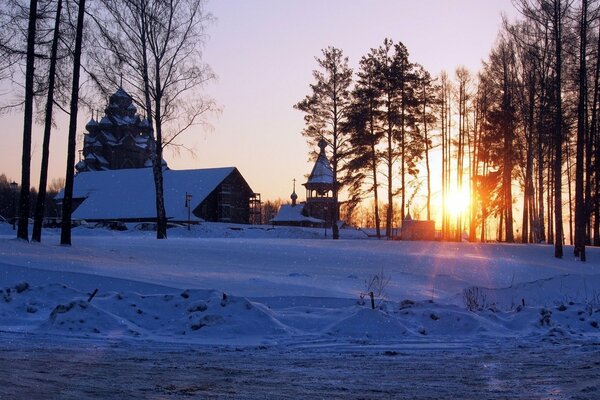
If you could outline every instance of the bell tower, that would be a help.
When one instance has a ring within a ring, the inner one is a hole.
[[[334,218],[334,209],[337,204],[337,200],[334,196],[335,190],[335,185],[332,167],[327,157],[326,152],[327,142],[322,138],[318,144],[320,151],[314,166],[308,179],[304,185],[306,189],[306,199],[305,210],[309,216],[321,219],[325,221],[325,226],[330,227]]]

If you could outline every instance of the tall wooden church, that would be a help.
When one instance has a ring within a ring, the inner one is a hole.
[[[83,157],[76,165],[77,172],[152,167],[152,158],[155,148],[155,143],[151,123],[146,119],[140,118],[131,96],[120,87],[109,99],[109,103],[105,110],[105,115],[98,121],[93,118],[86,125],[87,132],[84,136],[84,143],[82,151]]]
[[[295,185],[291,197],[292,205],[282,205],[276,217],[270,221],[275,225],[331,227],[334,222],[334,210],[338,203],[334,196],[335,190],[335,184],[333,170],[326,154],[327,142],[322,139],[318,144],[320,151],[306,183],[303,184],[306,190],[306,202],[297,204],[297,200],[298,196],[295,192]]]
[[[73,203],[75,207],[72,218],[89,221],[151,222],[156,220],[155,194],[152,164],[155,147],[155,140],[150,122],[137,115],[133,99],[123,88],[119,88],[109,99],[104,115],[99,121],[93,118],[87,123],[81,160],[76,164],[77,174],[74,181]],[[207,221],[243,223],[253,223],[260,220],[260,194],[254,192],[236,167],[182,170],[170,170],[162,159],[164,198],[168,221],[183,222],[189,219],[193,222]],[[56,197],[59,201],[63,198],[61,193]]]

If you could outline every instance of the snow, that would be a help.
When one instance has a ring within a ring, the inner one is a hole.
[[[227,367],[250,362],[234,379],[241,386],[258,379],[249,370],[266,367],[274,359],[282,360],[272,379],[289,382],[282,389],[298,394],[292,383],[299,360],[318,363],[305,367],[322,378],[332,376],[326,385],[311,386],[308,397],[345,397],[343,388],[326,386],[353,376],[349,366],[363,359],[389,378],[382,380],[383,393],[370,392],[369,398],[389,398],[400,392],[428,398],[572,398],[596,398],[600,393],[598,350],[600,335],[600,249],[589,247],[587,264],[568,256],[561,260],[553,258],[552,246],[390,241],[369,239],[359,230],[341,229],[341,240],[324,239],[322,229],[203,223],[195,227],[169,229],[169,240],[156,241],[153,232],[74,228],[72,247],[59,246],[59,230],[45,230],[41,245],[16,240],[10,224],[0,224],[0,336],[8,340],[0,349],[3,359],[10,361],[33,344],[26,338],[44,338],[44,347],[26,357],[59,359],[58,368],[62,368],[73,348],[121,343],[107,353],[127,364],[132,354],[145,360],[142,369],[148,368],[157,350],[190,367],[196,359],[180,346],[203,346],[207,359],[224,360]],[[376,310],[371,309],[365,281],[376,273],[391,278],[382,296],[375,296]],[[392,383],[400,365],[410,365],[421,386],[408,387],[409,378]],[[353,381],[348,387],[350,399],[377,385],[372,381]],[[585,368],[578,375],[558,374],[556,360]],[[171,371],[167,382],[179,382],[181,372]],[[225,385],[214,376],[215,393]],[[160,385],[163,394],[179,386]],[[426,371],[437,363],[436,377]],[[56,356],[50,356],[54,347],[60,349]],[[278,397],[275,390],[266,397]],[[246,355],[235,355],[238,348]]]
[[[302,204],[298,205],[281,205],[278,214],[270,221],[275,222],[298,222],[319,223],[323,223],[323,220],[312,217],[308,217],[302,214],[304,207]]]
[[[44,244],[35,245],[5,238],[0,241],[2,271],[0,285],[9,300],[2,303],[2,318],[11,315],[11,324],[29,329],[51,329],[67,333],[56,321],[79,325],[85,334],[117,330],[125,336],[132,325],[140,336],[168,340],[180,334],[197,341],[247,340],[250,335],[259,341],[278,335],[287,338],[314,335],[387,340],[428,336],[454,337],[534,336],[548,334],[553,329],[567,335],[600,337],[600,270],[598,249],[589,248],[590,262],[584,265],[573,260],[555,260],[546,246],[362,240],[364,234],[354,230],[342,230],[343,241],[322,240],[322,229],[283,227],[260,227],[212,223],[203,223],[189,231],[185,228],[169,229],[170,240],[154,241],[152,232],[131,231],[117,232],[79,227],[74,230],[73,248],[56,246],[57,233],[50,231]],[[375,273],[391,278],[383,296],[376,298],[377,310],[370,310],[365,281]],[[101,291],[86,309],[88,294],[96,287]],[[207,308],[201,312],[185,313],[199,301]],[[58,305],[72,305],[65,312],[50,318]],[[28,289],[18,293],[15,285],[27,281]],[[207,326],[201,333],[192,331],[195,323]],[[28,306],[36,307],[35,318],[26,311]],[[152,323],[154,316],[167,324]],[[177,299],[171,302],[163,301],[167,295]],[[81,318],[87,323],[80,325],[74,323]],[[225,295],[227,305],[218,305]],[[189,296],[180,298],[185,289]],[[129,313],[140,308],[141,314]]]

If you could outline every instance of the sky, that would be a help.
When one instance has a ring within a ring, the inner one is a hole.
[[[328,46],[340,47],[349,58],[349,65],[356,70],[359,59],[371,49],[380,46],[385,38],[404,43],[408,49],[412,61],[420,63],[435,76],[444,69],[451,75],[460,64],[475,72],[490,52],[500,27],[502,12],[512,19],[518,15],[510,0],[330,0],[326,1],[308,0],[208,0],[204,9],[214,15],[215,21],[207,27],[207,37],[203,57],[218,77],[204,88],[202,94],[215,99],[222,112],[209,118],[211,129],[195,128],[186,133],[182,140],[193,152],[166,153],[165,158],[172,169],[181,169],[236,166],[255,192],[261,193],[263,200],[280,198],[289,199],[293,179],[304,182],[312,167],[309,156],[311,150],[302,134],[303,114],[292,106],[308,95],[313,71],[317,66],[315,59]],[[0,116],[0,172],[19,183],[22,139],[22,117],[20,113]],[[49,179],[65,176],[68,120],[64,115],[57,118],[58,127],[53,131]],[[35,126],[32,151],[32,184],[37,185],[42,141],[40,126]],[[90,112],[81,109],[77,134],[82,134]],[[5,91],[22,89],[1,85]],[[301,201],[304,197],[304,191],[297,187]]]

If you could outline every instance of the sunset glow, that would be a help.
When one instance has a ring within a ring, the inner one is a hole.
[[[471,200],[470,195],[467,189],[463,187],[463,190],[459,191],[455,190],[449,193],[446,200],[446,205],[449,215],[452,217],[464,216],[469,208]]]

